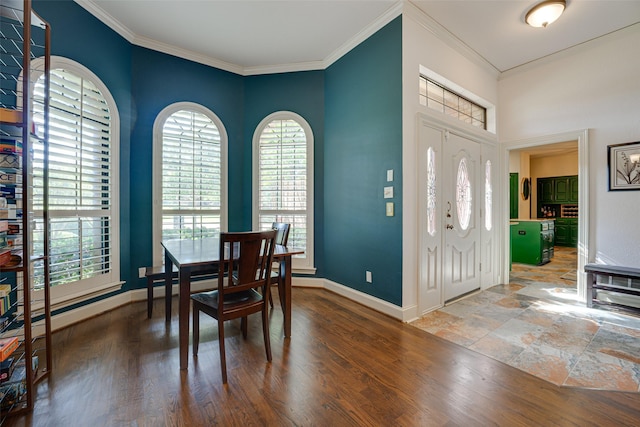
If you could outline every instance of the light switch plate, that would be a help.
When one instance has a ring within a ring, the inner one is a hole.
[[[387,202],[386,205],[386,216],[390,217],[394,216],[394,203],[392,202]]]
[[[395,197],[393,195],[393,186],[387,186],[389,187],[384,187],[384,198],[386,199]]]
[[[393,180],[393,170],[387,170],[387,180],[388,182],[392,182]]]

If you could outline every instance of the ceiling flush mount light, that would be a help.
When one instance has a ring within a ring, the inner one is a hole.
[[[534,27],[546,27],[558,19],[563,12],[566,6],[566,0],[549,0],[538,4],[528,11],[525,17],[526,23]]]

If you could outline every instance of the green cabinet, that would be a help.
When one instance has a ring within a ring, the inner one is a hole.
[[[578,177],[579,176],[572,176],[570,177],[569,178],[569,203],[578,203],[579,194]]]
[[[553,178],[554,192],[553,196],[555,203],[568,203],[570,196],[570,189],[568,177],[561,177],[559,178]]]
[[[554,203],[554,178],[537,178],[537,196],[539,204],[547,204]]]
[[[537,178],[537,195],[538,203],[547,204],[557,204],[578,203],[578,176],[565,176],[561,177]]]
[[[555,226],[555,244],[559,246],[576,247],[578,239],[578,218],[557,218]]]

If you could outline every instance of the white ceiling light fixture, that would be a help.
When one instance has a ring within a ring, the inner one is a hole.
[[[533,27],[541,27],[545,28],[559,18],[563,12],[566,6],[566,0],[549,0],[538,4],[528,11],[525,17],[525,22]]]

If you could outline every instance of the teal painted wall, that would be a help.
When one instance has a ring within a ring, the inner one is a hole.
[[[52,53],[72,59],[86,66],[102,80],[114,96],[120,113],[121,279],[127,283],[123,291],[144,287],[144,280],[137,277],[137,268],[152,262],[152,133],[154,120],[162,109],[175,102],[188,101],[199,103],[213,111],[223,122],[229,137],[229,230],[245,230],[251,228],[252,139],[255,128],[264,117],[276,111],[293,111],[308,120],[314,134],[315,256],[318,277],[326,278],[399,305],[402,299],[401,206],[401,136],[402,107],[401,102],[401,21],[399,17],[326,70],[245,77],[147,49],[132,45],[72,1],[36,1],[33,8],[52,25]],[[394,169],[395,217],[385,217],[382,194],[387,169]],[[373,271],[373,284],[365,284],[364,270]]]
[[[324,230],[326,278],[400,306],[402,305],[402,52],[402,23],[399,17],[386,26],[328,68],[325,74],[324,220],[327,225]],[[393,185],[394,189],[395,217],[385,217],[385,202],[390,200],[383,198],[383,187]],[[394,169],[394,182],[386,183],[387,169]],[[365,281],[365,270],[372,271],[372,284]]]

